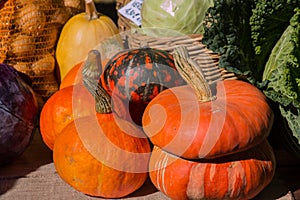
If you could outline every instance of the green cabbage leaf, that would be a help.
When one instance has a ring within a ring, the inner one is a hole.
[[[203,20],[209,7],[213,6],[213,0],[188,0],[190,1],[182,0],[144,0],[142,6],[141,13],[142,23],[141,27],[147,29],[146,34],[156,36],[168,36],[168,30],[177,31],[183,34],[199,34],[204,32],[203,24]]]
[[[300,64],[300,8],[295,8],[295,12],[294,16],[290,19],[290,23],[274,47],[265,66],[263,76],[263,80],[266,85],[263,91],[268,98],[278,103],[282,115],[287,121],[288,125],[292,132],[294,137],[298,140],[298,144],[300,144]]]

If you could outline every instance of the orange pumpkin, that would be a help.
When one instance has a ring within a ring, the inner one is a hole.
[[[43,140],[46,145],[52,150],[54,145],[55,140],[65,126],[75,119],[81,117],[91,115],[95,113],[94,102],[94,98],[83,85],[73,85],[61,89],[56,92],[47,100],[42,109],[40,115],[40,132]]]
[[[262,191],[271,181],[274,175],[275,169],[275,157],[272,148],[266,140],[265,141],[251,149],[229,156],[211,160],[187,160],[171,154],[155,146],[151,155],[149,166],[150,179],[157,188],[158,189],[169,197],[174,200],[201,199],[252,199]]]
[[[176,65],[180,73],[184,75],[189,85],[181,86],[163,91],[154,98],[147,106],[143,115],[143,124],[144,130],[154,145],[172,153],[189,159],[208,158],[213,158],[222,156],[245,150],[258,144],[268,136],[273,123],[273,113],[264,94],[257,88],[251,84],[238,80],[224,80],[217,83],[215,88],[216,94],[212,95],[212,89],[207,90],[208,86],[200,86],[208,83],[196,78],[197,74],[200,70],[191,71],[195,66],[185,64],[181,66]]]
[[[67,79],[63,86],[65,86],[52,95],[47,101],[43,107],[40,116],[40,131],[43,139],[46,145],[52,150],[56,138],[60,133],[65,126],[72,121],[77,118],[91,115],[95,115],[95,100],[93,94],[94,91],[84,85],[83,80],[89,83],[91,82],[93,83],[99,79],[102,71],[102,66],[100,66],[101,61],[100,57],[100,53],[96,50],[91,50],[88,54],[88,56],[84,63],[76,65],[77,71],[75,70],[71,72],[70,79]],[[72,77],[74,81],[67,82],[68,80],[72,80]],[[67,86],[68,83],[72,85]]]
[[[145,133],[148,135],[153,144],[157,145],[165,150],[184,157],[192,159],[201,158],[211,158],[233,153],[247,149],[259,143],[268,136],[273,123],[273,113],[267,102],[266,98],[254,85],[237,80],[227,80],[218,82],[217,89],[217,95],[215,100],[206,102],[198,102],[190,86],[182,86],[161,92],[158,96],[149,103],[145,110],[143,117],[143,125]]]
[[[142,130],[129,122],[120,118],[111,111],[111,104],[110,96],[102,90],[96,90],[96,115],[76,119],[62,130],[61,134],[56,139],[53,152],[53,156],[55,167],[58,173],[63,180],[77,190],[88,195],[109,198],[119,198],[127,195],[135,191],[140,188],[148,177],[148,165],[150,154],[150,145]]]
[[[80,62],[70,69],[69,71],[63,79],[60,84],[60,89],[73,85],[82,84],[82,75],[81,71],[82,67],[84,64],[84,62]]]

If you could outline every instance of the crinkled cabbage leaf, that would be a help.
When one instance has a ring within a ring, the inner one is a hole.
[[[263,91],[267,97],[274,101],[278,103],[282,116],[287,120],[289,128],[290,128],[294,136],[298,140],[298,144],[300,144],[300,64],[300,8],[296,8],[294,16],[290,19],[290,25],[286,29],[274,47],[268,60],[266,64],[265,69],[263,75],[263,81],[265,81],[266,85],[265,89]]]

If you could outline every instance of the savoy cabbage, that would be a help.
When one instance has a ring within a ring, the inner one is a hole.
[[[274,101],[278,103],[281,113],[286,119],[290,128],[294,135],[300,146],[300,64],[300,8],[295,8],[294,16],[290,19],[290,25],[286,29],[272,50],[272,51],[266,64],[265,69],[263,75],[263,79],[266,83],[266,87],[263,90],[267,97]]]

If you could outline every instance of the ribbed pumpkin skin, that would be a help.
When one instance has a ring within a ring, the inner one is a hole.
[[[119,198],[127,195],[135,191],[140,188],[148,177],[148,166],[150,154],[150,146],[148,140],[145,138],[134,137],[123,132],[115,122],[112,114],[97,114],[96,117],[88,117],[77,119],[66,127],[58,137],[55,143],[53,153],[54,162],[57,172],[63,180],[77,190],[88,195],[109,198]],[[144,133],[139,129],[131,129],[131,134],[140,135]],[[130,153],[143,154],[145,155],[136,159]],[[98,127],[101,127],[103,131],[103,136],[99,132]]]
[[[105,70],[101,77],[102,84],[109,94],[118,96],[125,101],[125,106],[128,106],[133,121],[139,125],[141,125],[142,114],[147,104],[158,94],[165,89],[185,84],[185,82],[176,70],[173,58],[173,56],[165,51],[151,48],[143,48],[124,51],[117,54],[112,58],[108,62]]]
[[[54,143],[57,136],[67,124],[71,122],[75,119],[80,117],[87,116],[95,114],[95,102],[93,97],[83,85],[70,86],[63,88],[54,93],[46,102],[43,107],[40,114],[40,132],[43,140],[46,145],[52,150],[53,150]]]
[[[273,113],[263,93],[254,86],[248,83],[237,80],[227,80],[217,83],[217,99],[207,102],[198,102],[194,93],[189,86],[182,86],[161,92],[158,96],[149,103],[145,110],[143,117],[143,128],[153,144],[165,150],[188,159],[209,158],[214,158],[245,150],[259,143],[268,136],[273,123]]]
[[[200,161],[191,161],[180,158],[160,149],[159,147],[155,146],[151,155],[149,167],[151,180],[156,187],[162,192],[174,200],[201,199],[251,199],[260,193],[271,181],[274,175],[275,169],[275,157],[272,148],[266,140],[256,147],[233,155],[212,160]]]

